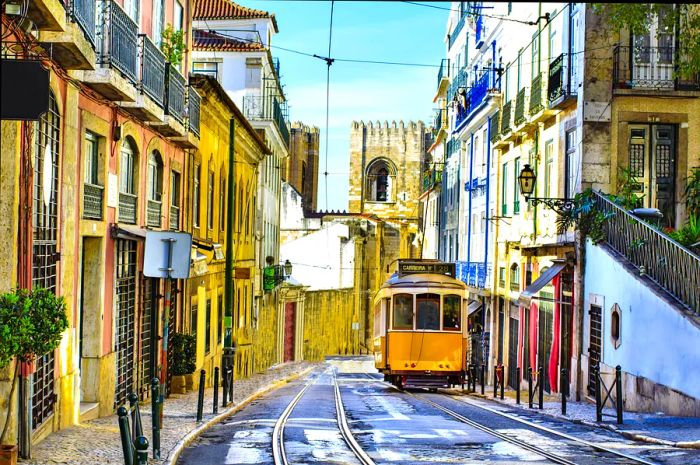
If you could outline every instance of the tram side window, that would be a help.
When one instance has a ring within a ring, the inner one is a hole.
[[[440,330],[440,296],[437,294],[419,294],[416,298],[417,315],[416,322],[416,330]]]
[[[393,329],[398,330],[413,330],[413,294],[397,294],[394,296],[393,309]]]
[[[381,303],[378,302],[375,306],[374,309],[374,337],[379,337],[381,332]]]
[[[460,307],[461,297],[457,295],[445,295],[443,298],[443,330],[448,331],[460,331]]]

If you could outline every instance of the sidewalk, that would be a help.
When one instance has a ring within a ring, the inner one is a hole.
[[[594,403],[582,401],[572,401],[567,398],[567,415],[561,415],[561,401],[559,395],[543,395],[543,410],[538,409],[537,394],[533,395],[533,409],[528,408],[528,395],[527,390],[521,392],[520,406],[516,404],[516,391],[507,388],[504,393],[504,400],[500,400],[500,390],[497,397],[493,398],[493,386],[485,386],[484,395],[480,394],[480,385],[477,384],[476,393],[465,393],[473,397],[483,398],[506,405],[512,408],[518,408],[556,418],[568,420],[577,423],[598,428],[603,428],[617,433],[629,439],[670,446],[696,449],[700,449],[700,417],[675,417],[660,413],[645,413],[623,412],[623,425],[616,425],[615,412],[613,408],[605,408],[603,413],[611,416],[604,416],[601,423],[596,422],[596,409]],[[454,390],[461,393],[461,389]]]
[[[165,401],[161,434],[161,460],[152,460],[151,437],[151,406],[150,401],[140,405],[144,434],[149,441],[149,463],[158,464],[167,463],[168,458],[184,444],[183,439],[198,428],[226,412],[230,412],[247,399],[256,396],[259,392],[296,377],[306,370],[315,367],[316,363],[301,361],[273,366],[263,373],[254,375],[247,379],[234,381],[233,405],[225,409],[220,407],[217,415],[212,414],[212,402],[213,388],[205,389],[204,414],[202,423],[196,423],[196,415],[198,391],[190,392],[184,395],[173,395]],[[21,464],[42,465],[64,464],[79,465],[124,465],[117,418],[117,414],[93,420],[52,434],[32,449],[32,459],[20,460]],[[219,393],[219,406],[221,397],[221,387]]]

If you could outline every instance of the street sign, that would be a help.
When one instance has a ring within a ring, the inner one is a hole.
[[[192,238],[189,233],[175,232],[165,232],[147,231],[146,236],[144,258],[144,269],[143,274],[148,277],[158,278],[185,279],[189,278],[191,249],[192,245]]]
[[[450,276],[454,278],[456,275],[456,268],[454,263],[436,262],[406,261],[400,261],[398,265],[398,273],[399,277],[402,277],[413,274],[437,274]]]

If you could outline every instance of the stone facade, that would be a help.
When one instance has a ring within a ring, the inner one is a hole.
[[[319,150],[320,134],[319,127],[307,126],[300,122],[295,122],[291,124],[290,139],[290,154],[283,166],[282,178],[301,194],[303,201],[303,211],[317,211],[318,187]]]

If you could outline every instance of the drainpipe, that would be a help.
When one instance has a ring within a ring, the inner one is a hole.
[[[224,340],[224,353],[232,347],[233,340],[232,333],[233,287],[233,228],[234,220],[233,215],[235,184],[234,142],[235,120],[233,116],[230,120],[229,136],[228,179],[227,205],[226,218],[226,242],[225,273],[225,312],[224,325],[225,329]]]
[[[472,213],[472,194],[470,189],[469,193],[468,212],[468,225],[467,248],[467,252],[466,256],[467,266],[469,267],[470,261],[471,243]],[[471,186],[473,177],[473,164],[474,142],[474,134],[472,133],[470,137],[469,169],[469,186],[471,190]]]

